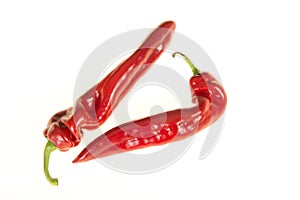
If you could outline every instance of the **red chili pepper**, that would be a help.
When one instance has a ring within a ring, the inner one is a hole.
[[[149,69],[151,65],[162,53],[170,41],[176,26],[174,21],[168,21],[163,23],[151,33],[141,46],[128,58],[120,64],[101,81],[89,90],[78,99],[73,107],[57,113],[49,120],[47,127],[44,131],[44,135],[48,140],[44,152],[44,171],[47,179],[52,185],[57,185],[58,181],[50,176],[48,169],[50,154],[53,151],[57,148],[62,151],[66,151],[71,148],[77,146],[80,142],[83,134],[82,130],[86,129],[90,130],[95,129],[105,122],[119,103],[142,75]]]
[[[192,69],[194,76],[191,77],[190,82],[190,86],[193,93],[193,102],[198,104],[197,106],[190,108],[179,109],[156,115],[131,122],[126,123],[112,129],[97,138],[92,142],[74,159],[73,163],[85,162],[96,158],[100,158],[111,155],[124,152],[143,148],[158,145],[162,145],[171,142],[182,140],[193,135],[211,124],[221,116],[225,110],[227,101],[227,97],[223,87],[218,82],[211,74],[205,72],[201,73],[199,71],[186,56],[177,52],[172,55],[179,54],[183,56]]]

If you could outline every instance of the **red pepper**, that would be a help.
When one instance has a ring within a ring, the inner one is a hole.
[[[75,159],[73,163],[85,162],[96,158],[100,158],[111,155],[124,152],[143,148],[158,145],[162,145],[171,142],[182,140],[193,135],[211,124],[221,116],[225,110],[227,101],[227,97],[223,87],[218,82],[211,74],[205,72],[201,73],[199,71],[186,56],[177,52],[172,55],[181,54],[189,64],[192,69],[194,75],[190,79],[190,86],[193,93],[193,102],[198,104],[191,108],[187,108],[170,111],[123,124],[110,130],[97,138],[86,147]]]
[[[73,107],[55,114],[49,121],[47,127],[44,131],[44,135],[48,140],[44,152],[44,170],[46,177],[51,184],[57,185],[58,181],[50,176],[48,169],[50,154],[53,151],[57,148],[62,151],[66,151],[71,148],[77,146],[80,142],[83,135],[82,129],[86,129],[90,130],[95,129],[105,122],[119,103],[142,75],[149,69],[151,65],[162,53],[170,41],[170,40],[176,26],[174,21],[168,21],[161,24],[157,29],[153,31],[139,48],[128,58],[120,64],[101,81],[89,90],[78,99]]]

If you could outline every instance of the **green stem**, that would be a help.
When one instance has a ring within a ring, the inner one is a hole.
[[[193,74],[196,75],[200,75],[200,73],[201,73],[199,69],[196,68],[192,62],[187,56],[180,52],[176,52],[171,55],[174,57],[178,54],[182,56],[189,65],[192,70]]]
[[[50,155],[53,151],[57,149],[55,145],[49,141],[46,144],[44,151],[44,173],[49,183],[55,186],[59,185],[58,184],[58,179],[56,178],[52,178],[49,172],[49,163]]]

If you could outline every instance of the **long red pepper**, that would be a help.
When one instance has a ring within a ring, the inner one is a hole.
[[[54,185],[58,185],[58,180],[51,177],[48,170],[49,161],[51,152],[57,149],[64,151],[76,146],[80,143],[83,134],[82,130],[85,129],[91,130],[97,128],[106,121],[114,109],[137,81],[150,67],[153,62],[160,56],[169,43],[176,26],[174,21],[168,21],[163,23],[151,33],[141,46],[128,58],[120,64],[102,80],[80,97],[78,99],[73,107],[59,112],[52,116],[44,132],[44,136],[48,139],[44,152],[44,170],[47,180]]]
[[[92,142],[74,159],[73,163],[85,162],[90,160],[128,151],[134,150],[157,145],[162,145],[171,142],[182,140],[196,133],[210,125],[220,117],[226,109],[227,97],[223,87],[218,82],[211,74],[205,72],[201,73],[199,71],[186,56],[176,51],[173,55],[179,54],[183,56],[192,69],[194,75],[190,79],[190,86],[193,93],[193,102],[198,104],[197,106],[190,108],[179,109],[156,115],[131,122],[126,123],[112,129],[97,138]]]

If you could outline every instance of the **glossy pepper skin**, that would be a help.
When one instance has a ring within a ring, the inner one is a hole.
[[[190,79],[190,86],[193,94],[192,99],[197,105],[191,108],[175,109],[177,110],[170,111],[123,124],[110,130],[97,138],[92,142],[75,158],[73,162],[76,163],[88,161],[96,158],[100,158],[119,153],[158,145],[162,145],[171,142],[182,140],[193,135],[213,123],[224,113],[227,102],[227,97],[223,87],[211,74],[205,72],[201,73],[195,68],[187,57],[180,53],[176,52],[175,54],[181,54],[189,62],[194,74]]]
[[[48,122],[47,126],[43,133],[48,140],[44,150],[44,172],[47,179],[52,185],[58,185],[58,180],[51,177],[48,170],[50,155],[55,149],[66,151],[73,147],[77,146],[80,142],[83,135],[83,129],[90,130],[95,129],[105,122],[112,112],[141,76],[143,76],[153,63],[158,59],[170,42],[176,26],[175,22],[171,21],[166,21],[159,26],[150,34],[139,48],[128,58],[121,63],[101,81],[90,89],[80,97],[79,97],[74,106],[59,112],[52,116]]]
[[[161,24],[157,29],[152,32],[141,46],[127,59],[116,67],[115,69],[96,85],[90,89],[77,100],[74,107],[57,113],[49,120],[47,127],[44,132],[44,136],[62,151],[66,151],[71,148],[76,146],[80,143],[83,129],[95,129],[105,122],[107,118],[111,115],[112,111],[119,103],[141,76],[149,69],[151,65],[162,53],[169,43],[173,32],[176,26],[173,21],[168,21]]]

